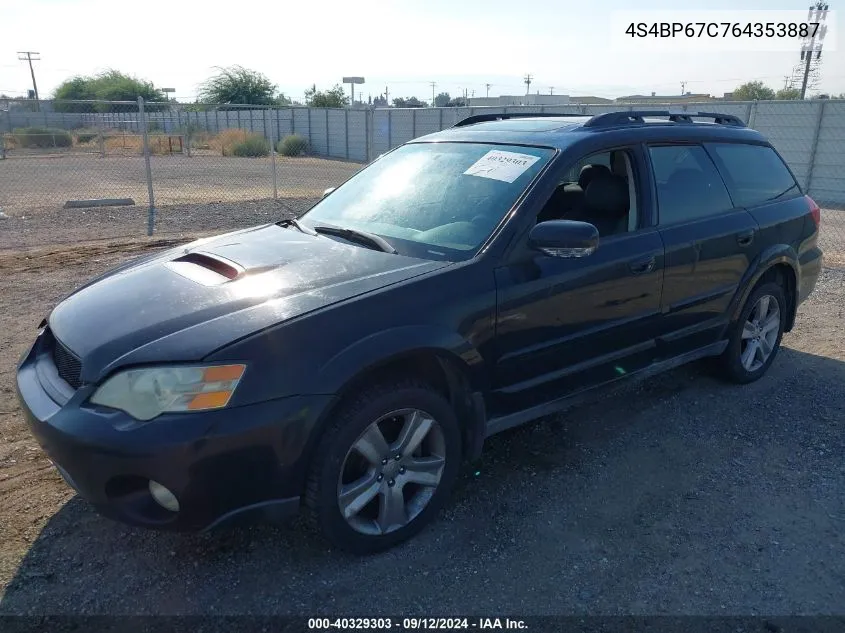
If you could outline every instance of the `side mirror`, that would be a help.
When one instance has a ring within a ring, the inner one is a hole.
[[[590,223],[566,220],[552,220],[539,223],[532,228],[529,234],[529,246],[552,257],[569,258],[578,258],[590,255],[597,249],[599,242],[599,236],[598,229]]]
[[[322,198],[324,198],[334,191],[337,188],[333,187],[332,187],[325,189],[321,197]]]

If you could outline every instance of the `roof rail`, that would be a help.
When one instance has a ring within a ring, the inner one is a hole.
[[[470,116],[455,123],[452,127],[460,127],[488,121],[505,120],[514,118],[555,117],[584,117],[584,114],[568,113],[529,112],[528,112],[513,112],[509,113],[488,113]]]
[[[584,127],[596,128],[601,127],[610,127],[633,123],[638,124],[644,124],[646,117],[667,117],[671,123],[694,123],[693,117],[713,119],[716,124],[745,127],[745,123],[734,115],[704,112],[681,112],[659,111],[644,111],[625,111],[611,112],[594,116],[584,124]]]

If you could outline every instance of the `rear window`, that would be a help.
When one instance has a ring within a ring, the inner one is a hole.
[[[768,146],[726,143],[707,144],[707,148],[713,155],[724,175],[736,205],[746,207],[755,206],[778,198],[800,193],[796,182],[786,166],[774,150]]]
[[[696,145],[679,145],[677,146],[653,146],[649,148],[657,189],[659,220],[659,225],[670,225],[718,214],[732,209],[734,205],[714,164],[702,146]]]

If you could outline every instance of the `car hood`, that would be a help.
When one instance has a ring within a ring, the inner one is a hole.
[[[326,236],[313,236],[273,224],[193,242],[115,269],[93,280],[64,299],[50,314],[48,322],[54,336],[82,360],[82,382],[95,382],[117,367],[130,364],[199,360],[226,344],[260,330],[353,297],[448,266],[449,262],[435,262],[381,252],[339,241]]]

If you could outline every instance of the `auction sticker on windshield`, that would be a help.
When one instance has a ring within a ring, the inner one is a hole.
[[[463,174],[493,179],[512,183],[523,173],[539,160],[539,157],[520,153],[497,150],[492,150],[483,156],[466,170]]]

